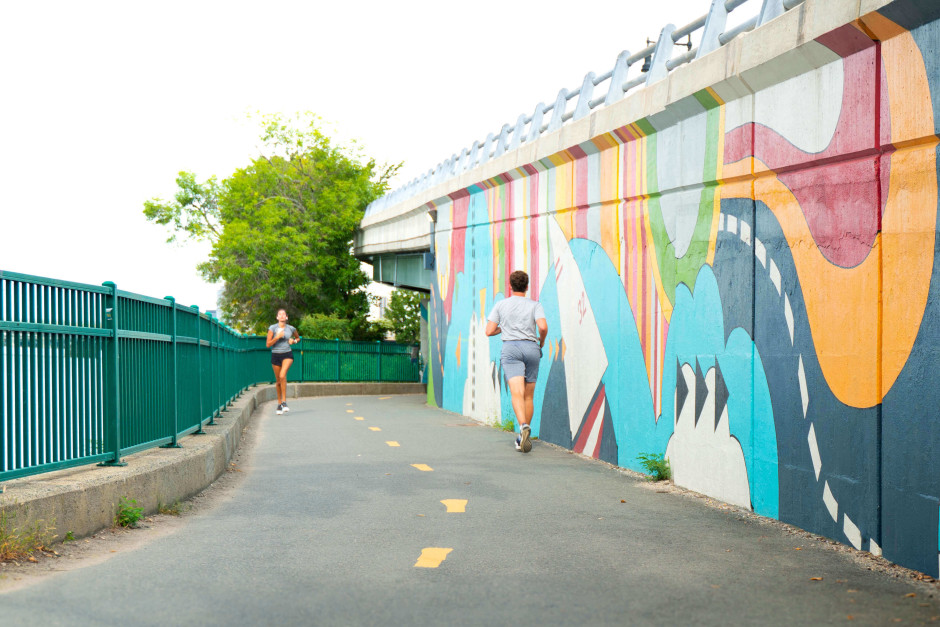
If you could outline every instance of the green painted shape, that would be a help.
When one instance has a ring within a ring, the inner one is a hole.
[[[427,367],[428,373],[428,382],[426,387],[427,405],[430,407],[439,408],[436,399],[434,391],[434,370],[429,363]]]
[[[700,269],[707,262],[714,206],[713,193],[717,184],[718,144],[718,134],[720,130],[720,110],[717,102],[706,92],[700,92],[695,96],[706,108],[706,137],[705,156],[702,181],[704,185],[700,198],[696,225],[693,231],[692,240],[684,256],[676,259],[675,249],[668,235],[660,201],[661,194],[658,188],[657,158],[658,150],[655,130],[647,138],[647,181],[649,214],[653,241],[662,284],[667,297],[671,303],[675,304],[675,291],[678,284],[685,284],[692,292]],[[652,126],[644,120],[636,124],[645,131]]]

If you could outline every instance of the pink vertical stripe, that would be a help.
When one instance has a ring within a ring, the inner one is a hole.
[[[529,188],[529,205],[530,227],[529,237],[530,241],[529,251],[530,261],[530,297],[537,301],[539,297],[540,277],[539,230],[540,212],[538,204],[539,176],[538,171],[532,171],[527,180]]]

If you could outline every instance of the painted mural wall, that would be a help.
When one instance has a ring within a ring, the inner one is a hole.
[[[430,401],[446,409],[491,422],[513,414],[499,364],[500,339],[484,336],[485,320],[494,303],[509,295],[508,274],[522,268],[531,276],[530,296],[541,300],[550,328],[536,390],[534,432],[543,440],[637,471],[640,454],[663,453],[671,460],[675,483],[875,553],[934,576],[940,576],[940,295],[937,130],[940,107],[940,2],[902,0],[804,45],[797,57],[806,67],[785,80],[753,91],[728,81],[673,106],[670,115],[644,119],[462,191],[437,207],[437,273],[430,303]]]

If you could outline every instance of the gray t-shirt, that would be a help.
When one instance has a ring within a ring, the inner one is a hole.
[[[297,332],[295,328],[288,324],[284,328],[284,335],[273,344],[271,348],[273,353],[286,353],[292,350],[288,340],[297,335]],[[274,335],[278,334],[279,326],[277,323],[269,326],[269,331]]]
[[[539,302],[526,297],[512,296],[496,303],[487,319],[496,323],[500,328],[503,341],[522,340],[528,340],[538,343],[539,339],[536,320],[546,318],[543,308]]]

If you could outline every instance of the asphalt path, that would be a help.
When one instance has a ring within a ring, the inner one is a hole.
[[[211,508],[188,517],[171,532],[91,565],[62,573],[0,594],[0,624],[5,625],[675,625],[740,625],[919,624],[940,619],[940,601],[929,589],[869,568],[863,559],[734,508],[709,505],[705,500],[661,489],[631,474],[537,441],[528,455],[514,451],[512,435],[451,413],[426,407],[424,396],[358,397],[292,399],[290,414],[275,416],[273,402],[262,406],[254,418],[255,442],[243,458],[238,486]]]

